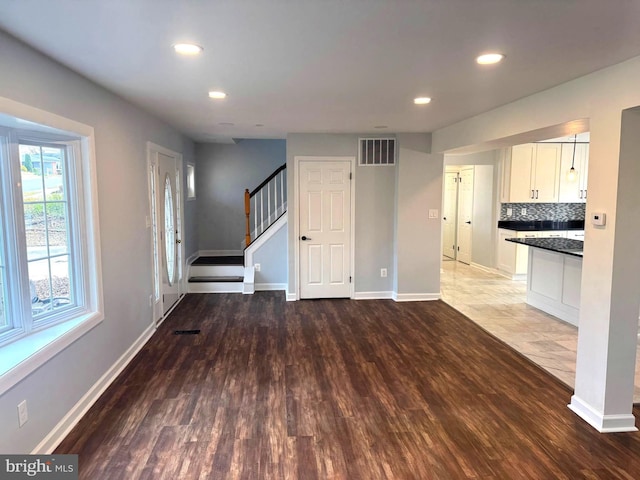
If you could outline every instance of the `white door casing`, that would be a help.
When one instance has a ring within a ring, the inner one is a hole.
[[[458,211],[457,253],[457,260],[466,264],[471,264],[472,238],[473,191],[474,171],[473,167],[468,168],[464,168],[460,171],[459,182]]]
[[[458,188],[458,172],[445,172],[444,198],[443,201],[443,227],[442,252],[444,256],[454,259],[456,258],[456,227]]]
[[[298,196],[298,214],[297,223],[298,229],[299,298],[348,298],[352,296],[352,266],[353,252],[352,223],[353,193],[351,177],[353,160],[329,157],[323,159],[299,157],[297,162]]]

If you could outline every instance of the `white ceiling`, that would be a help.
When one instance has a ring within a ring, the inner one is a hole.
[[[640,0],[623,0],[209,0],[0,0],[0,28],[160,117],[198,141],[228,141],[232,138],[284,138],[288,132],[424,132],[433,130],[640,54]],[[179,57],[172,51],[171,44],[188,40],[205,46],[199,57]],[[508,55],[500,66],[480,67],[473,61],[478,54],[492,49]],[[218,102],[208,99],[208,90],[224,90],[229,98]],[[423,107],[412,104],[414,96],[432,96],[432,103]],[[373,128],[385,124],[387,129]]]

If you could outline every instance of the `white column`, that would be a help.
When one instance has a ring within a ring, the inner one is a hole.
[[[586,228],[582,280],[575,392],[568,407],[600,432],[636,431],[635,420],[632,411],[640,297],[640,244],[638,233],[640,222],[640,160],[640,111],[624,110],[621,125],[619,110],[606,115],[592,117]],[[606,213],[606,226],[593,226],[589,218],[595,213]]]

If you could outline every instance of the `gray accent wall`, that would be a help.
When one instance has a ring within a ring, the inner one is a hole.
[[[370,166],[368,167],[356,167],[354,187],[355,191],[355,266],[354,279],[356,292],[388,292],[392,290],[393,267],[394,196],[395,166]],[[351,134],[315,134],[297,133],[287,135],[287,146],[288,191],[293,193],[296,179],[294,161],[295,156],[349,156],[358,158],[358,138],[365,135]],[[289,203],[289,282],[288,293],[295,293],[295,250],[292,245],[299,240],[294,237],[294,202],[292,197]],[[380,278],[380,268],[388,268],[388,277]]]
[[[286,162],[286,140],[265,140],[243,139],[234,144],[195,144],[196,167],[197,222],[199,226],[198,250],[240,250],[245,236],[244,189],[253,190],[274,171]]]
[[[397,134],[399,152],[396,166],[357,166],[354,177],[355,203],[355,262],[354,281],[356,294],[399,293],[418,294],[439,292],[440,246],[440,219],[428,220],[428,208],[441,209],[443,155],[430,155],[430,134]],[[359,137],[372,135],[294,133],[287,136],[288,190],[293,193],[296,179],[294,160],[296,156],[349,156],[357,158]],[[292,296],[297,292],[294,242],[300,241],[294,236],[294,198],[289,201],[289,274],[288,294]],[[388,276],[383,279],[380,275],[380,268],[387,268]],[[399,238],[395,234],[398,224],[404,231]],[[402,219],[396,224],[397,211],[402,213]],[[400,167],[402,174],[398,190],[397,185]],[[399,264],[404,273],[397,274],[396,269]],[[402,190],[400,204],[395,203]]]
[[[185,162],[193,161],[191,141],[164,122],[0,31],[0,96],[7,98],[92,126],[95,130],[95,146],[105,320],[20,382],[0,396],[0,453],[30,453],[153,322],[148,299],[152,291],[152,272],[150,246],[150,230],[146,226],[149,205],[147,193],[146,142],[150,141],[183,154]],[[18,428],[16,405],[24,399],[28,402],[29,420],[22,428]],[[185,211],[186,237],[191,238],[196,230],[193,220],[193,205],[187,205]],[[188,251],[193,245],[187,240]]]
[[[255,273],[254,281],[256,285],[256,290],[260,289],[261,284],[279,284],[283,285],[287,283],[287,249],[288,245],[287,238],[287,226],[286,224],[281,228],[260,247],[253,253],[253,264],[260,264],[261,270]]]

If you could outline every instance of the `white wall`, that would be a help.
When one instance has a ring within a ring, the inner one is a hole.
[[[148,301],[151,291],[150,230],[145,227],[145,218],[148,214],[146,157],[146,142],[150,141],[184,154],[185,162],[194,160],[191,141],[161,121],[10,37],[0,31],[0,96],[33,106],[94,127],[95,137],[104,295],[105,318],[102,323],[0,397],[0,453],[29,453],[44,438],[91,387],[134,342],[151,323],[152,316]],[[186,238],[194,238],[198,232],[193,220],[194,201],[185,204]],[[28,402],[29,420],[22,428],[18,428],[16,405],[23,400]],[[188,239],[188,256],[194,244]]]
[[[286,161],[286,146],[284,140],[262,140],[244,139],[235,144],[196,144],[196,188],[198,200],[198,209],[197,218],[199,226],[198,250],[241,250],[241,244],[245,237],[244,189],[253,190]]]
[[[637,239],[639,221],[630,209],[617,209],[628,196],[637,200],[637,192],[629,184],[640,185],[640,174],[631,167],[621,170],[621,130],[623,110],[640,106],[640,89],[636,86],[640,74],[640,56],[630,60],[525,98],[434,132],[433,141],[434,151],[442,152],[473,146],[516,144],[574,133],[571,129],[556,126],[575,124],[580,131],[590,130],[589,193],[586,209],[587,220],[594,211],[607,214],[607,227],[597,229],[587,221],[584,250],[576,388],[573,404],[585,420],[591,411],[595,419],[589,422],[603,427],[618,415],[622,422],[630,422],[631,400],[629,385],[634,383],[627,363],[631,354],[620,350],[633,348],[615,342],[626,335],[636,338],[640,300],[636,294],[631,302],[616,302],[622,285],[640,285],[640,271],[615,270],[613,265],[632,254],[619,246]],[[608,354],[615,349],[619,350],[617,357]],[[639,152],[634,152],[636,160]]]

